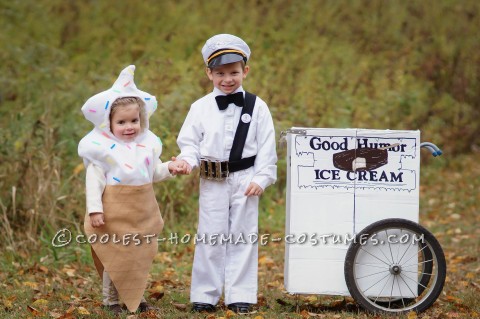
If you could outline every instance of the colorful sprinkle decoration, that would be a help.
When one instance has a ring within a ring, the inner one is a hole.
[[[87,101],[82,108],[82,112],[86,119],[95,125],[95,129],[87,135],[88,139],[83,140],[80,151],[84,160],[91,162],[99,162],[105,170],[105,176],[107,183],[119,186],[129,184],[135,185],[139,182],[148,182],[152,177],[162,148],[160,139],[148,134],[143,135],[133,140],[128,140],[119,139],[109,130],[111,123],[109,119],[109,113],[114,105],[117,98],[125,96],[134,96],[144,100],[145,110],[141,111],[147,113],[149,118],[160,105],[155,96],[137,89],[134,78],[134,66],[127,66],[120,74],[116,81],[111,86],[94,98]]]

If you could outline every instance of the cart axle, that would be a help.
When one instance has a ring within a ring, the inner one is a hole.
[[[400,265],[395,265],[397,264],[390,266],[389,270],[391,274],[395,275],[399,275],[402,271],[402,269]]]

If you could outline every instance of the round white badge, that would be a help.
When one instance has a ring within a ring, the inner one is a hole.
[[[245,123],[249,123],[251,120],[251,116],[248,114],[243,114],[241,117],[242,122]]]

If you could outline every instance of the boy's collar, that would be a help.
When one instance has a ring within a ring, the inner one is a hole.
[[[212,92],[214,96],[215,97],[220,95],[224,95],[226,94],[219,89],[215,87],[214,86],[213,92]],[[231,93],[232,94],[239,92],[243,92],[243,93],[245,92],[242,86],[241,85],[238,89]]]

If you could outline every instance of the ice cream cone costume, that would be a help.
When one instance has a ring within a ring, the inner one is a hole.
[[[110,89],[97,94],[87,100],[82,109],[84,116],[95,125],[94,129],[79,142],[78,152],[87,168],[87,211],[84,223],[85,232],[92,247],[92,253],[98,273],[102,278],[105,269],[111,279],[121,299],[130,311],[135,311],[138,307],[146,287],[149,272],[158,247],[157,238],[163,227],[163,222],[155,196],[152,183],[171,177],[166,163],[162,163],[159,158],[162,150],[162,142],[148,128],[149,118],[158,106],[155,97],[136,88],[134,81],[135,66],[131,65],[124,69]],[[112,103],[120,97],[139,97],[145,103],[144,108],[145,112],[140,112],[144,126],[143,130],[132,142],[125,142],[117,138],[111,133],[109,117]],[[94,165],[97,172],[95,178],[101,181],[103,191],[100,204],[89,204],[89,199],[95,191],[89,190],[89,165]],[[105,225],[93,229],[90,222],[90,213],[103,210]]]

